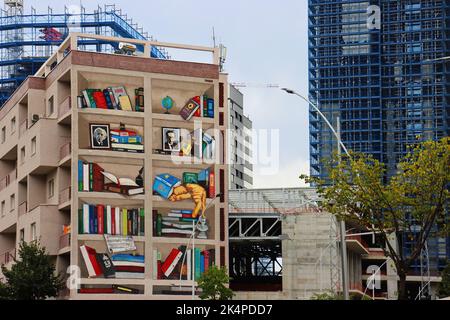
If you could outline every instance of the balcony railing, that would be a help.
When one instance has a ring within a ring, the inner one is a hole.
[[[19,137],[22,137],[24,135],[28,128],[28,119],[23,120],[19,127]]]
[[[68,142],[64,144],[60,147],[59,161],[65,158],[71,154],[71,144],[72,143]]]
[[[0,265],[9,264],[7,263],[13,262],[16,257],[16,249],[14,248],[0,255]]]
[[[71,187],[68,187],[68,188],[61,190],[59,194],[59,204],[62,204],[67,202],[71,200]]]
[[[67,113],[71,110],[71,98],[69,95],[60,105],[58,111],[58,116],[59,118],[66,114]]]
[[[71,234],[69,233],[61,236],[59,242],[59,249],[62,250],[62,249],[70,247],[71,241]]]
[[[17,170],[15,169],[12,171],[2,179],[0,181],[0,191],[1,191],[7,187],[13,182],[17,179]]]
[[[19,205],[18,212],[19,217],[26,214],[28,209],[26,200],[25,202],[23,202]]]

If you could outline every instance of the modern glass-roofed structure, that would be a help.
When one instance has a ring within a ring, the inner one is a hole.
[[[30,75],[34,74],[53,52],[64,40],[71,31],[93,34],[146,40],[150,39],[149,35],[139,27],[129,18],[113,5],[107,5],[91,12],[87,12],[83,7],[67,7],[63,13],[54,13],[50,7],[47,13],[38,13],[32,8],[30,13],[25,13],[23,0],[5,0],[5,9],[1,11],[0,20],[0,107],[5,102],[16,88]],[[86,40],[84,50],[89,50],[90,46],[97,51],[110,52],[115,51],[114,45],[97,40]],[[164,59],[168,57],[166,52],[155,47],[151,51],[152,57]]]

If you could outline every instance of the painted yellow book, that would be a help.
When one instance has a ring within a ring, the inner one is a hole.
[[[128,95],[124,95],[119,97],[119,103],[122,110],[127,111],[133,111],[131,103],[131,101]]]
[[[128,234],[128,218],[127,209],[122,209],[122,234],[123,236],[127,236]]]

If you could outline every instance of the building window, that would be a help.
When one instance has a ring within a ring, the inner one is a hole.
[[[31,226],[31,241],[33,241],[37,240],[36,224],[37,223],[32,223]]]
[[[1,143],[4,143],[6,139],[6,127],[4,127],[2,128],[1,137]]]
[[[13,134],[16,130],[16,119],[14,116],[11,120],[11,134]]]
[[[52,198],[54,195],[54,179],[51,179],[48,183],[48,198]]]
[[[4,217],[5,215],[5,209],[6,211],[5,207],[6,207],[5,201],[2,201],[1,204],[1,216]]]
[[[19,235],[19,240],[20,242],[24,242],[25,238],[25,230],[23,229],[21,229]]]
[[[54,111],[54,97],[52,96],[48,101],[48,116],[49,116],[53,115]]]
[[[36,137],[33,137],[31,141],[31,153],[33,156],[36,152]]]
[[[25,157],[26,155],[25,150],[25,146],[21,148],[20,157],[21,155],[21,163],[23,164],[25,161]]]
[[[10,197],[10,210],[11,212],[15,210],[15,194],[12,194]]]

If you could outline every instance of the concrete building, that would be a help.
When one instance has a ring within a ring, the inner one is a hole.
[[[319,210],[318,203],[319,199],[314,188],[272,189],[231,190],[229,194],[229,205],[230,273],[233,279],[231,287],[236,290],[237,298],[248,299],[310,299],[315,293],[342,292],[341,263],[339,229],[335,217]],[[363,297],[370,299],[397,299],[397,285],[398,277],[393,263],[385,256],[379,238],[356,226],[346,225],[347,262],[349,267],[349,286],[352,299],[359,299]],[[440,277],[431,277],[431,294],[435,297]],[[424,279],[413,274],[407,277],[408,284],[420,283]],[[375,285],[370,281],[375,273]],[[391,243],[395,245],[394,238]]]
[[[227,75],[219,73],[219,54],[217,48],[213,48],[79,34],[71,34],[55,53],[34,76],[28,78],[9,99],[0,111],[1,144],[0,149],[0,263],[10,267],[20,242],[39,239],[53,258],[58,272],[65,274],[68,266],[79,266],[81,289],[111,288],[115,285],[122,285],[139,290],[136,294],[125,295],[115,291],[110,294],[84,294],[75,288],[61,294],[62,298],[81,299],[183,299],[174,288],[188,288],[196,283],[192,281],[157,278],[156,256],[167,257],[173,248],[189,243],[187,238],[159,237],[153,233],[153,215],[155,210],[164,216],[172,209],[192,209],[194,205],[192,201],[171,202],[153,194],[152,184],[156,175],[168,173],[180,178],[185,171],[194,172],[209,168],[215,172],[214,185],[220,197],[209,199],[206,214],[208,230],[206,239],[196,239],[195,247],[202,250],[215,250],[214,261],[217,265],[226,266],[228,261],[228,238],[226,234],[228,218],[228,167],[225,163],[228,150],[225,132],[228,127],[228,113],[227,102],[228,90]],[[145,236],[133,236],[136,247],[135,253],[145,256],[145,270],[143,279],[90,278],[79,248],[85,244],[100,253],[108,252],[103,235],[79,230],[80,211],[85,204],[127,208],[144,208]],[[166,127],[193,130],[194,128],[215,129],[222,137],[213,136],[218,142],[216,150],[218,162],[213,163],[184,156],[160,154],[155,151],[163,148],[162,130]],[[98,164],[105,170],[123,177],[135,178],[143,167],[145,194],[126,196],[118,193],[83,191],[79,187],[79,161]],[[115,129],[123,126],[140,134],[143,139],[144,153],[135,153],[93,149],[90,124],[103,124]],[[79,108],[78,97],[86,88],[106,88],[110,86],[124,86],[132,102],[133,111],[92,108]],[[196,118],[190,121],[183,120],[179,113],[187,101],[201,92],[215,100],[215,118]],[[211,53],[212,63],[197,63],[151,58],[149,53],[154,46],[184,50],[191,50]],[[125,41],[142,48],[133,56],[84,51],[81,44],[89,38],[116,46]],[[135,91],[138,87],[144,89],[145,112],[138,112],[135,108]],[[161,105],[161,100],[169,94],[176,103],[167,115]],[[63,226],[70,226],[70,232],[63,233]]]
[[[244,115],[244,96],[235,86],[231,85],[229,87],[229,100],[230,128],[233,133],[230,138],[230,189],[250,189],[253,185],[252,143],[252,122],[248,117]]]

